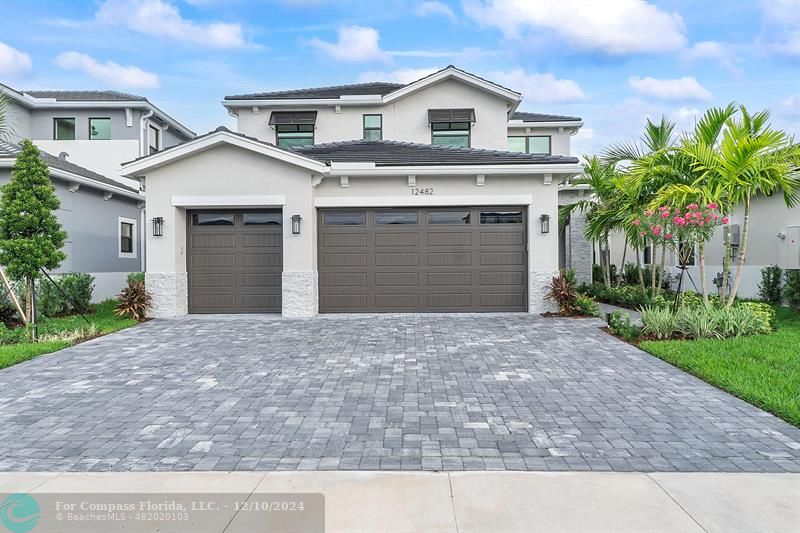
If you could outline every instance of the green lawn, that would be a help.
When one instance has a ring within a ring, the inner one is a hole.
[[[646,341],[639,344],[642,349],[674,365],[795,425],[800,427],[800,314],[780,307],[777,311],[777,332],[767,335],[719,340],[663,341]]]
[[[40,355],[56,351],[69,346],[71,342],[60,340],[36,343],[23,343],[4,345],[0,346],[0,369],[5,368]],[[92,324],[96,326],[100,335],[117,331],[135,325],[137,321],[130,319],[115,317],[113,313],[116,303],[115,301],[107,301],[92,306],[92,310],[86,316]],[[39,331],[40,335],[59,333],[82,328],[87,329],[88,325],[79,315],[49,319],[42,319],[39,325]]]

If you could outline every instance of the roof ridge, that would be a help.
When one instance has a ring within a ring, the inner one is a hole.
[[[331,85],[299,88],[268,91],[262,91],[251,93],[244,93],[226,96],[225,99],[248,95],[246,96],[269,94],[286,94],[298,92],[328,90],[334,89],[351,88],[373,86],[377,85],[392,86],[398,89],[408,85],[395,82],[370,81],[370,82]]]

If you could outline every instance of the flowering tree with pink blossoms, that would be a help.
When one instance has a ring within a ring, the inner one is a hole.
[[[711,202],[704,206],[693,203],[683,206],[662,205],[656,209],[647,209],[641,216],[634,218],[631,224],[639,230],[639,236],[652,242],[656,245],[661,245],[674,252],[678,258],[680,271],[681,270],[678,287],[678,295],[680,295],[687,266],[696,246],[701,246],[710,239],[716,226],[728,224],[728,217],[721,214],[717,203]],[[701,278],[705,273],[704,257],[700,256],[700,262]],[[707,294],[704,284],[703,289],[703,296],[707,301]]]

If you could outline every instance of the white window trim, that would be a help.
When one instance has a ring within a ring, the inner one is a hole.
[[[159,131],[158,138],[158,146],[157,148],[158,152],[163,151],[164,141],[164,131],[162,127],[152,121],[148,121],[147,128],[147,133],[146,138],[148,155],[151,155],[151,147],[149,141],[149,132],[151,127]]]
[[[117,247],[118,253],[118,257],[127,259],[136,258],[138,257],[138,248],[137,244],[138,232],[138,222],[137,220],[125,217],[118,217],[118,222],[117,226],[118,230]],[[132,252],[130,253],[121,252],[121,227],[122,223],[127,223],[132,225]]]

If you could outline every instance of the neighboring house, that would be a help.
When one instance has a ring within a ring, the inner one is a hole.
[[[113,91],[18,91],[0,83],[0,91],[9,101],[8,117],[13,142],[30,139],[43,150],[58,155],[65,153],[69,161],[116,180],[127,182],[120,174],[121,163],[171,147],[194,137],[193,132],[148,101],[145,97]]]
[[[68,235],[64,250],[67,257],[57,272],[82,272],[91,274],[96,278],[92,301],[100,301],[115,296],[124,285],[127,275],[132,272],[141,271],[144,263],[143,244],[141,229],[144,198],[137,189],[123,184],[48,153],[41,151],[41,156],[48,166],[55,191],[62,205],[56,215]],[[12,168],[21,149],[18,145],[0,140],[0,185],[7,183],[10,179]]]
[[[124,164],[123,174],[146,182],[148,216],[153,223],[147,234],[147,278],[156,316],[176,316],[191,312],[281,312],[287,316],[312,316],[320,312],[416,312],[545,311],[553,308],[542,296],[559,267],[558,202],[560,182],[581,172],[580,162],[569,154],[570,137],[582,124],[571,116],[544,120],[514,114],[523,99],[519,93],[451,66],[407,85],[376,83],[230,96],[222,103],[238,120],[238,133],[221,128],[178,146]],[[525,151],[514,136],[550,136],[546,154],[541,140],[525,141]]]
[[[768,197],[763,196],[754,198],[751,205],[750,235],[747,242],[746,261],[742,274],[742,281],[737,295],[746,298],[757,298],[762,269],[766,266],[777,265],[784,269],[800,269],[800,205],[788,209],[781,194],[777,193]],[[714,293],[718,290],[712,281],[723,272],[723,260],[725,252],[724,232],[720,226],[705,246],[706,264],[706,276],[709,292]],[[742,239],[743,208],[739,207],[730,215],[731,231],[731,282],[736,272],[736,263]],[[694,256],[689,260],[684,290],[700,290],[701,282],[695,249]],[[625,237],[616,233],[610,241],[611,261],[620,269]],[[664,271],[672,274],[672,288],[677,289],[677,279],[680,272],[677,254],[667,252]],[[642,253],[643,264],[660,263],[661,249],[655,254],[648,246]],[[635,262],[634,251],[629,247],[625,263]]]

